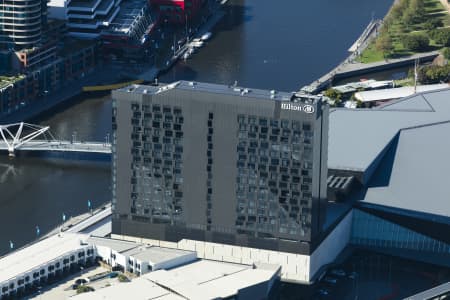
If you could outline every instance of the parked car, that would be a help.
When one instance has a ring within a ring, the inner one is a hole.
[[[341,269],[334,269],[329,272],[332,275],[340,277],[345,277],[346,275],[345,271]]]
[[[89,282],[89,280],[84,278],[79,278],[75,280],[74,284],[81,285],[85,284]]]
[[[331,284],[335,284],[337,283],[337,279],[336,279],[328,276],[324,278],[323,281],[324,282]]]
[[[355,279],[358,275],[358,273],[353,271],[354,272],[351,272],[348,276],[348,278],[353,279]]]
[[[319,289],[318,292],[319,295],[324,296],[326,296],[330,293],[325,289]]]

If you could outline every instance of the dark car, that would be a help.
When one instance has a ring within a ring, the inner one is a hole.
[[[74,283],[76,285],[82,285],[87,283],[88,282],[87,280],[83,278],[78,278],[80,279],[76,279]]]

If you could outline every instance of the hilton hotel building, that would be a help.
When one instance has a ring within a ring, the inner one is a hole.
[[[311,266],[310,257],[323,241],[322,228],[326,213],[328,121],[328,106],[318,98],[300,98],[294,94],[203,83],[179,81],[168,85],[148,86],[131,86],[113,92],[113,166],[112,171],[113,237],[147,241],[160,245],[197,251],[199,257],[242,263],[266,262],[283,264],[284,279],[308,283],[318,268]]]

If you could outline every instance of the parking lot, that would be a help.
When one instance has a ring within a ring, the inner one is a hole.
[[[62,280],[52,285],[42,287],[39,292],[35,294],[27,299],[39,299],[58,300],[67,299],[77,294],[77,290],[73,286],[76,280],[83,278],[83,279],[90,278],[93,276],[110,272],[110,270],[104,267],[100,266],[96,266],[86,269],[85,269]],[[107,276],[104,278],[86,283],[85,285],[93,288],[94,290],[113,285],[120,283],[117,278],[111,278]]]
[[[352,300],[356,299],[373,300],[399,300],[446,282],[450,281],[450,269],[432,265],[362,250],[354,252],[343,264],[330,269],[317,283],[311,286],[282,283],[275,290],[270,300],[292,300],[327,299]]]

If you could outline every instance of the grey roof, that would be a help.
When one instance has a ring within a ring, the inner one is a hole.
[[[447,155],[450,151],[450,89],[422,93],[387,104],[377,109],[351,110],[335,109],[330,116],[329,153],[328,167],[332,169],[361,171],[364,175],[363,182],[368,189],[361,200],[373,204],[447,217],[450,217],[450,201],[447,187],[450,183],[450,160]]]
[[[140,260],[141,261],[145,261],[150,262],[156,264],[169,261],[174,259],[188,255],[192,255],[194,252],[175,249],[165,248],[151,246],[149,247],[140,247],[133,249],[127,251],[123,253],[123,255],[132,257]]]
[[[450,200],[448,189],[450,182],[450,160],[448,156],[450,152],[450,120],[449,122],[402,130],[398,137],[398,143],[392,144],[392,150],[387,152],[369,185],[363,202],[404,209],[448,217],[450,217]]]
[[[103,246],[108,247],[120,253],[125,252],[143,245],[138,243],[120,240],[92,236],[88,238],[87,242],[94,245],[99,246]]]
[[[150,94],[156,94],[170,91],[174,89],[190,90],[195,91],[201,91],[210,93],[234,95],[240,95],[244,98],[267,99],[282,101],[286,101],[291,99],[293,93],[255,89],[227,85],[199,82],[179,81],[170,84],[157,86],[137,85],[120,89],[122,92],[128,92]]]
[[[379,109],[335,109],[330,112],[329,144],[328,167],[332,169],[349,170],[364,172],[368,171],[369,167],[374,167],[377,157],[381,155],[391,141],[401,129],[450,120],[450,89],[422,93],[394,102]]]

